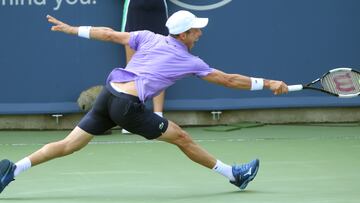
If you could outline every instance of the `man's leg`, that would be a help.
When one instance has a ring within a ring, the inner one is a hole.
[[[246,164],[230,166],[218,160],[199,145],[192,140],[188,133],[187,133],[174,123],[170,121],[166,132],[161,135],[158,140],[164,141],[175,145],[179,147],[191,160],[197,163],[215,171],[220,174],[228,178],[230,182],[241,189],[245,189],[248,183],[254,179],[256,175],[259,168],[259,161],[260,160],[256,159]]]
[[[177,146],[193,161],[210,169],[214,168],[215,165],[217,161],[215,157],[210,154],[204,149],[199,145],[193,141],[193,140],[189,135],[188,133],[183,130],[177,125],[169,120],[169,124],[167,129],[165,133],[161,135],[158,139],[159,140],[167,142],[173,144]]]
[[[34,166],[43,163],[52,159],[68,155],[73,153],[74,152],[79,150],[88,144],[93,137],[94,136],[90,134],[78,127],[75,127],[75,128],[67,137],[62,140],[55,142],[50,143],[45,145],[40,149],[32,154],[27,158],[29,158],[31,162],[31,166]]]
[[[0,162],[0,194],[6,186],[15,179],[13,178],[31,167],[45,162],[50,160],[56,158],[68,155],[74,152],[79,150],[88,144],[88,143],[93,137],[92,135],[86,132],[77,126],[65,139],[55,142],[50,143],[45,145],[40,149],[29,156],[19,161],[15,164],[10,161],[5,159]]]

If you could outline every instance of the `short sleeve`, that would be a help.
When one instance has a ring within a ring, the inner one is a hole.
[[[136,51],[142,47],[142,45],[148,43],[146,42],[151,42],[151,40],[155,37],[155,33],[154,33],[150,31],[145,30],[141,31],[138,31],[130,32],[130,36],[129,43],[130,48],[131,48]]]
[[[206,63],[201,59],[199,57],[196,64],[195,62],[196,66],[196,72],[194,74],[198,77],[204,77],[208,75],[209,74],[214,71],[214,69],[210,67],[207,63]]]

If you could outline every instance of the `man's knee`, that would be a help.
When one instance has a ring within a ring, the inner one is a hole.
[[[170,121],[169,120],[169,125],[167,131],[157,139],[176,145],[179,147],[186,147],[194,143],[192,139],[189,134],[185,131],[181,129],[181,127]]]
[[[180,147],[188,147],[189,145],[193,143],[193,141],[189,134],[185,131],[181,129],[180,128],[177,132],[177,133],[174,140],[174,144]]]
[[[80,150],[81,149],[84,147],[89,143],[93,136],[87,133],[81,129],[77,127],[66,137],[66,138],[58,142],[62,147],[62,155],[68,155]]]

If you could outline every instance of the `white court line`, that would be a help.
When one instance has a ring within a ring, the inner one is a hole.
[[[151,140],[146,140],[142,141],[92,141],[88,143],[91,145],[109,145],[128,144],[154,144],[163,143],[163,141]],[[194,141],[199,143],[206,142],[215,142],[219,141],[224,142],[237,142],[256,141],[265,141],[269,139],[263,138],[240,138],[238,139],[217,139],[219,140],[213,139],[194,139]],[[25,146],[42,146],[46,144],[47,143],[13,143],[11,144],[0,144],[0,146],[14,146],[18,147]],[[270,139],[273,140],[275,139]]]
[[[194,139],[194,141],[199,143],[202,142],[238,142],[257,141],[255,142],[262,141],[269,141],[298,140],[321,140],[325,138],[327,140],[339,140],[337,139],[344,140],[359,140],[360,136],[355,135],[357,136],[348,135],[350,136],[334,137],[303,137],[283,138],[279,137],[269,138],[270,137],[262,138],[246,138],[230,139],[232,138],[226,139]],[[129,144],[154,144],[163,143],[163,141],[153,140],[139,140],[135,141],[92,141],[88,144],[93,145],[108,145]],[[17,147],[28,146],[42,146],[46,144],[47,143],[4,143],[0,143],[0,147],[3,146],[13,146]]]
[[[151,140],[146,140],[142,141],[92,141],[88,143],[91,145],[108,145],[127,144],[153,144],[164,143],[163,141]],[[258,140],[256,139],[228,139],[224,140],[218,139],[220,140],[210,139],[194,139],[195,142],[215,142],[219,141],[234,142],[241,142],[249,140]],[[15,146],[19,147],[24,146],[41,146],[47,144],[45,143],[13,143],[11,144],[0,144],[0,146]]]

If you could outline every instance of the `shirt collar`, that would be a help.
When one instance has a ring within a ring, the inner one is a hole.
[[[184,49],[182,50],[188,51],[188,49],[186,45],[180,41],[173,37],[169,35],[165,38],[166,43],[175,46],[173,47],[178,47]]]

